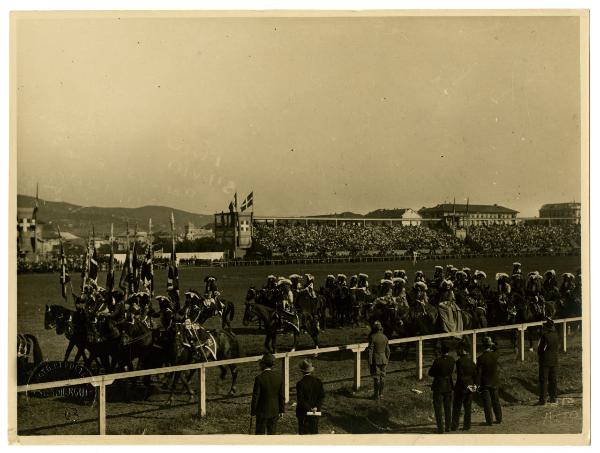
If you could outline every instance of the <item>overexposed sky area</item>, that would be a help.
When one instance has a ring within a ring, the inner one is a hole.
[[[45,19],[21,17],[16,24],[18,193],[33,194],[39,181],[41,198],[84,205],[133,207],[157,203],[204,214],[225,210],[236,189],[240,201],[253,189],[257,215],[305,215],[349,211],[364,213],[377,208],[420,207],[447,201],[502,204],[531,216],[546,202],[580,201],[579,17],[507,17],[169,18],[95,17],[88,13],[87,18]]]

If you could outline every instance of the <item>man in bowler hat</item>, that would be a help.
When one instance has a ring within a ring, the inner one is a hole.
[[[538,405],[546,405],[546,396],[550,396],[548,402],[555,403],[557,395],[557,386],[556,369],[558,365],[559,338],[555,328],[554,322],[549,318],[543,326],[543,332],[540,338],[538,346],[539,372],[539,398]]]
[[[477,369],[475,364],[468,354],[468,344],[461,342],[458,349],[459,357],[456,363],[457,379],[454,388],[453,400],[452,421],[451,431],[454,431],[458,429],[461,413],[461,409],[464,408],[463,430],[468,431],[471,426],[471,408],[473,395],[476,390]]]
[[[297,402],[296,411],[296,416],[298,420],[298,432],[300,435],[307,434],[318,434],[318,424],[319,416],[315,415],[306,415],[310,412],[320,412],[324,396],[324,388],[321,380],[312,375],[314,368],[311,362],[304,359],[299,368],[303,374],[301,380],[297,382],[296,387]]]
[[[284,384],[281,375],[272,371],[275,360],[273,354],[265,353],[259,362],[261,373],[255,378],[251,406],[251,417],[256,415],[256,425],[255,434],[260,435],[266,434],[271,435],[276,434],[278,418],[282,417],[285,410],[285,403]]]
[[[450,430],[451,424],[452,391],[453,387],[452,376],[455,364],[453,359],[449,354],[449,348],[447,344],[442,343],[441,350],[442,356],[435,359],[428,373],[433,378],[432,389],[433,403],[437,428],[437,432],[441,434]]]
[[[492,425],[493,420],[492,415],[492,411],[495,418],[495,423],[502,423],[502,412],[498,393],[499,389],[498,354],[495,350],[493,341],[490,337],[486,336],[483,341],[484,352],[477,358],[477,383],[482,397],[486,422],[488,425]]]

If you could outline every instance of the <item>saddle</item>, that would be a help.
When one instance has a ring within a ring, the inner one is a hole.
[[[185,346],[201,352],[208,361],[212,357],[215,361],[217,358],[217,344],[212,334],[197,323],[192,323],[188,318],[184,323],[187,338],[184,340],[183,345]]]

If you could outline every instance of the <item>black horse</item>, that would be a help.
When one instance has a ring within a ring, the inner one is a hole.
[[[170,365],[180,365],[213,360],[224,360],[242,357],[241,348],[237,338],[233,332],[220,329],[210,331],[200,328],[197,333],[201,344],[190,343],[189,327],[184,323],[174,323],[171,332]],[[195,393],[190,386],[190,382],[195,370],[191,370],[185,377],[181,371],[173,373],[170,389],[169,405],[174,404],[174,394],[177,383],[181,380],[189,396],[189,402],[195,402]],[[234,395],[237,391],[236,387],[238,372],[235,363],[228,366],[232,376],[232,382],[228,395]],[[224,366],[220,366],[220,374],[216,391],[219,392],[220,383],[225,379],[228,369]]]
[[[292,352],[296,349],[298,340],[299,330],[295,326],[299,326],[300,322],[299,314],[295,314],[295,323],[282,321],[278,322],[275,316],[276,309],[258,303],[246,302],[246,307],[243,320],[245,326],[256,320],[260,320],[264,326],[266,332],[264,345],[267,352],[275,353],[277,350],[277,333],[291,333],[293,336],[293,341]],[[318,325],[311,313],[304,313],[305,326],[314,343],[316,349],[319,347]]]

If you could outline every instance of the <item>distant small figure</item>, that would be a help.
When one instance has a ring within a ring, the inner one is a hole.
[[[374,388],[373,399],[377,400],[382,398],[383,394],[386,369],[391,352],[389,346],[388,339],[382,331],[383,329],[381,324],[379,321],[375,321],[373,325],[373,330],[369,340],[369,344],[367,349],[368,355],[368,362],[370,369],[371,375],[374,381]]]
[[[322,381],[312,375],[314,368],[310,361],[305,360],[300,364],[300,369],[303,374],[302,378],[296,385],[297,404],[296,409],[296,414],[298,421],[298,432],[300,435],[309,434],[318,434],[318,425],[319,417],[316,413],[321,412],[322,403],[325,396]],[[314,413],[309,416],[308,413]]]
[[[492,411],[495,418],[495,423],[502,423],[502,412],[498,392],[499,384],[498,361],[498,354],[495,349],[495,345],[491,338],[486,336],[483,341],[484,352],[477,358],[477,383],[482,397],[486,422],[488,425],[492,425]]]
[[[539,398],[538,405],[545,405],[547,394],[549,397],[548,402],[555,403],[557,396],[557,382],[556,369],[558,364],[559,339],[555,327],[554,322],[549,318],[543,326],[543,332],[540,338],[538,346],[539,372]]]
[[[452,375],[455,363],[453,358],[449,356],[449,348],[447,344],[442,343],[441,350],[442,356],[435,359],[428,373],[433,379],[432,387],[433,405],[436,419],[437,431],[440,434],[450,431],[451,425],[452,392],[453,388],[453,384]]]
[[[454,389],[453,399],[452,422],[451,430],[454,431],[458,429],[461,415],[461,409],[464,408],[463,430],[468,431],[471,426],[471,408],[473,396],[476,389],[477,369],[475,364],[468,353],[468,345],[462,341],[459,347],[458,352],[460,356],[456,362],[457,379]]]
[[[262,435],[266,434],[273,435],[277,433],[277,419],[282,417],[285,410],[285,403],[284,384],[281,375],[272,371],[275,360],[273,354],[265,353],[259,362],[259,365],[262,371],[255,379],[251,404],[251,417],[256,416],[256,422],[255,435]]]

